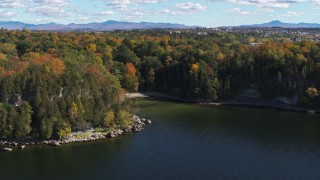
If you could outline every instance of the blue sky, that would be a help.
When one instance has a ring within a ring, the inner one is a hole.
[[[227,26],[232,25],[251,24],[269,22],[273,20],[280,20],[284,22],[293,22],[291,23],[305,22],[320,23],[320,0],[0,0],[0,21],[7,21],[11,20],[37,24],[52,22],[65,24],[72,23],[77,23],[100,22],[111,20],[137,22],[160,22],[179,23],[189,25],[198,25],[208,27]]]

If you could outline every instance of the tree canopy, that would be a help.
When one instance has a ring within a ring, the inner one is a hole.
[[[311,41],[291,42],[279,37],[273,38],[267,38],[244,33],[226,32],[212,32],[205,36],[185,32],[172,34],[165,30],[125,31],[117,31],[109,33],[45,32],[19,31],[9,31],[2,29],[0,35],[0,138],[24,138],[28,137],[45,138],[62,137],[66,132],[94,127],[125,126],[131,110],[130,106],[124,99],[124,92],[149,91],[158,91],[193,100],[203,100],[210,101],[233,98],[254,84],[264,99],[270,99],[282,96],[291,97],[299,95],[299,105],[307,107],[319,107],[320,103],[319,91],[320,87],[320,44]],[[249,43],[258,42],[253,46]]]

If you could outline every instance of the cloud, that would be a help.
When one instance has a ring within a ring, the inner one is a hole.
[[[69,0],[33,0],[33,2],[43,6],[59,7],[64,7],[69,6],[70,3]]]
[[[198,3],[189,2],[185,2],[187,3],[176,4],[176,7],[181,10],[188,11],[194,11],[192,12],[199,11],[203,11],[207,9],[208,8]]]
[[[110,8],[121,13],[124,17],[124,19],[129,20],[134,20],[134,21],[143,17],[144,15],[149,13],[148,10],[144,10],[143,7],[144,5],[149,4],[153,4],[169,1],[167,0],[99,0],[105,2],[105,5]]]
[[[5,11],[0,10],[0,19],[10,19],[15,17],[19,17],[19,15],[13,12]]]
[[[166,0],[131,0],[132,2],[139,3],[156,3],[168,1]]]
[[[290,5],[287,3],[267,3],[260,6],[262,8],[289,8]]]
[[[304,15],[304,13],[302,12],[288,12],[282,16],[290,17],[294,17]]]
[[[129,6],[131,2],[129,1],[131,0],[106,0],[107,2],[107,4],[105,5],[110,6],[114,9],[117,9],[121,11],[124,11],[128,9],[128,4]]]
[[[133,8],[128,8],[124,13],[123,11],[124,19],[127,20],[133,21],[137,21],[142,18],[143,18],[143,17],[146,12],[145,12],[141,10],[137,7],[131,7]]]
[[[29,0],[33,2],[31,3],[29,3],[29,8],[28,6],[27,12],[35,14],[42,16],[51,17],[66,17],[70,16],[70,13],[68,13],[67,14],[66,9],[69,8],[70,4],[69,0]]]
[[[320,8],[320,0],[314,0],[314,1],[313,5]]]
[[[115,13],[112,11],[101,11],[103,12],[98,12],[94,13],[94,15],[103,16],[113,15]]]
[[[39,6],[41,7],[30,8],[29,7],[28,12],[40,15],[40,16],[55,17],[65,17],[70,16],[70,13],[68,13],[63,9],[59,7],[45,6]]]
[[[16,8],[23,7],[23,3],[19,0],[0,0],[0,8]]]
[[[238,4],[255,5],[259,4],[261,5],[270,4],[268,5],[273,6],[273,4],[292,4],[294,3],[305,2],[308,0],[227,0],[230,2]],[[276,6],[278,5],[274,5]]]
[[[239,8],[233,8],[225,11],[232,14],[243,15],[257,14],[255,13],[257,12],[253,12],[243,11]]]
[[[256,6],[258,10],[264,13],[269,12],[274,12],[274,9],[285,9],[289,8],[291,4],[300,3],[306,2],[311,0],[225,0],[227,1],[234,4],[243,5],[249,5]],[[224,0],[207,0],[210,2],[215,2],[222,1]],[[320,6],[320,0],[313,0],[314,1],[315,1],[314,5],[318,1],[318,5]],[[240,11],[239,13],[241,13]]]
[[[22,8],[22,11],[24,11],[42,16],[51,17],[66,17],[70,15],[70,13],[66,13],[66,9],[70,7],[70,0],[0,0],[0,9],[5,9]]]
[[[182,15],[195,13],[203,11],[207,9],[207,7],[202,5],[198,3],[188,2],[184,3],[177,4],[173,7],[175,8],[169,9],[164,9],[160,11],[154,12],[152,13],[155,14],[166,14],[175,16],[176,15]]]
[[[126,11],[129,10],[130,12],[130,7],[134,7],[145,4],[155,3],[164,2],[168,0],[101,0],[107,3],[106,4],[106,5],[114,9],[122,11]]]
[[[177,15],[182,15],[189,14],[189,12],[185,11],[174,11],[167,9],[163,9],[163,10],[151,13],[152,14],[156,15],[159,14],[164,14],[176,16]]]

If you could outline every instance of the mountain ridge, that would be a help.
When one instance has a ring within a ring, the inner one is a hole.
[[[288,23],[282,22],[278,20],[276,20],[266,23],[259,24],[245,25],[241,25],[237,27],[266,27],[270,28],[273,27],[290,28],[320,28],[320,24],[314,23],[307,23],[303,22],[297,23]]]
[[[28,29],[38,31],[44,30],[45,31],[76,31],[80,30],[81,31],[85,30],[90,31],[105,31],[124,30],[147,29],[191,29],[199,26],[188,26],[183,24],[167,23],[142,22],[131,22],[119,21],[109,20],[102,23],[95,22],[80,24],[74,23],[70,23],[65,25],[52,22],[44,24],[30,24],[17,21],[0,21],[0,28],[11,30],[17,30]]]

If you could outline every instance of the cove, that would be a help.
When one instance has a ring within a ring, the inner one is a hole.
[[[223,106],[215,107],[202,105],[178,103],[143,99],[136,102],[137,112],[153,120],[153,124],[145,128],[143,132],[95,142],[82,144],[70,144],[57,148],[45,146],[33,146],[21,151],[17,151],[0,154],[0,169],[1,179],[247,179],[318,179],[320,175],[320,119],[318,115],[312,115],[301,113],[276,111],[271,109],[258,109]]]

